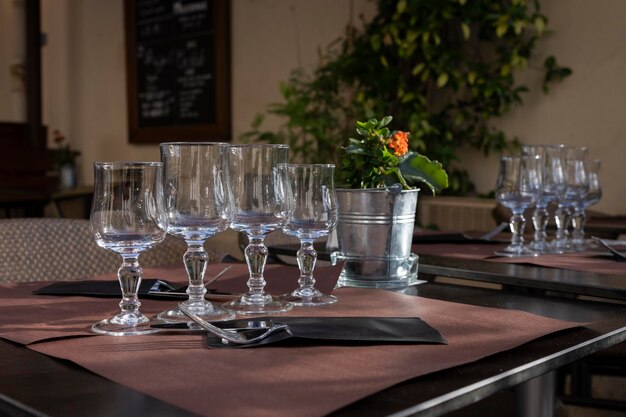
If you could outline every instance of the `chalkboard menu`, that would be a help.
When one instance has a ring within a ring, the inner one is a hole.
[[[230,103],[230,89],[228,41],[228,4],[226,0],[126,0],[127,74],[129,121],[129,141],[149,143],[180,140],[223,141],[229,139]]]

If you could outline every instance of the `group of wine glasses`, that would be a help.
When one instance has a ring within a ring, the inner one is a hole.
[[[335,303],[337,298],[322,293],[314,287],[313,272],[317,257],[313,244],[314,240],[327,235],[335,227],[337,214],[333,179],[334,165],[288,164],[288,145],[255,144],[233,145],[222,143],[179,142],[160,144],[161,162],[111,162],[95,163],[95,188],[90,220],[92,232],[98,245],[121,255],[123,261],[118,273],[122,294],[119,314],[94,324],[91,329],[98,334],[119,335],[147,334],[157,331],[149,326],[162,320],[170,322],[189,321],[178,308],[160,312],[155,320],[140,314],[137,293],[143,273],[138,260],[141,253],[159,244],[168,233],[183,239],[188,244],[183,260],[189,279],[187,290],[188,298],[183,304],[194,313],[208,321],[229,320],[237,314],[250,315],[272,314],[290,311],[294,305],[311,306]],[[245,250],[245,259],[249,269],[248,292],[235,300],[216,307],[205,299],[204,275],[209,258],[203,246],[206,240],[230,227],[247,235],[249,243]],[[297,254],[300,272],[299,287],[289,295],[273,296],[265,292],[264,270],[268,252],[263,239],[268,233],[278,229],[300,239],[301,247]]]
[[[496,200],[511,210],[510,228],[512,233],[511,244],[501,251],[497,251],[496,255],[513,257],[520,256],[536,256],[548,253],[562,253],[586,250],[595,247],[595,242],[585,238],[584,227],[586,219],[586,209],[600,200],[602,191],[599,180],[600,161],[589,159],[587,148],[562,145],[523,145],[521,154],[516,156],[503,156],[500,161],[499,172],[496,187]],[[523,235],[525,224],[524,212],[530,208],[534,208],[532,219],[534,234],[532,242],[525,246]],[[554,218],[556,229],[554,238],[548,242],[547,228],[550,217],[548,210],[550,205],[556,207]],[[570,223],[573,229],[570,234]]]

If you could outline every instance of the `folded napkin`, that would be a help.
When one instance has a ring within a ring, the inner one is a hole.
[[[32,294],[41,295],[61,295],[65,296],[70,295],[85,296],[108,297],[121,297],[120,283],[116,280],[79,280],[77,281],[61,281],[50,284],[38,289],[34,290]],[[182,293],[182,297],[186,298],[187,296],[184,292],[186,288],[161,279],[142,279],[138,292],[138,296],[148,296],[155,292],[162,293],[172,293],[176,299],[181,297],[176,295]]]
[[[289,331],[281,331],[273,334],[255,344],[245,345],[223,344],[220,338],[207,333],[206,343],[209,348],[244,348],[277,344],[281,346],[290,345],[356,345],[379,344],[448,344],[439,332],[421,319],[416,317],[262,317],[251,319],[243,319],[212,323],[222,328],[243,328],[253,323],[265,322],[269,326],[271,322],[288,324]]]

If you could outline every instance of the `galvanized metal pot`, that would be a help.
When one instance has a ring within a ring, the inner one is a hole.
[[[418,256],[411,253],[411,248],[418,194],[418,190],[404,190],[398,185],[379,189],[336,189],[338,208],[337,234],[339,251],[332,254],[332,263],[345,262],[337,286],[345,286],[371,288],[400,288],[418,283],[417,276]]]

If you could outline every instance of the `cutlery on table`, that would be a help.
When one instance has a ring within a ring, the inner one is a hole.
[[[616,260],[622,262],[626,261],[626,255],[617,250],[609,244],[609,243],[602,239],[597,237],[592,237],[592,239],[600,244],[610,251]]]
[[[247,331],[237,333],[222,329],[206,321],[194,313],[186,306],[181,302],[178,307],[183,313],[208,332],[220,338],[223,344],[227,344],[231,343],[236,344],[251,344],[256,343],[279,331],[285,331],[289,332],[289,328],[286,324],[276,323],[272,323],[268,328],[262,328],[258,330],[254,329]]]
[[[229,265],[223,269],[218,273],[212,277],[206,280],[205,287],[206,288],[208,288],[209,284],[213,283],[214,282],[219,278],[225,274],[227,272],[233,267],[233,265]]]
[[[233,332],[237,332],[266,329],[271,327],[273,323],[271,320],[255,319],[250,319],[244,323],[218,322],[213,323],[213,325],[227,331]],[[154,324],[150,327],[164,331],[187,332],[206,332],[206,330],[196,323],[191,321],[189,322],[167,323]]]
[[[502,222],[492,230],[478,238],[480,240],[486,241],[490,241],[496,236],[502,232],[509,227],[509,223],[507,222]]]

